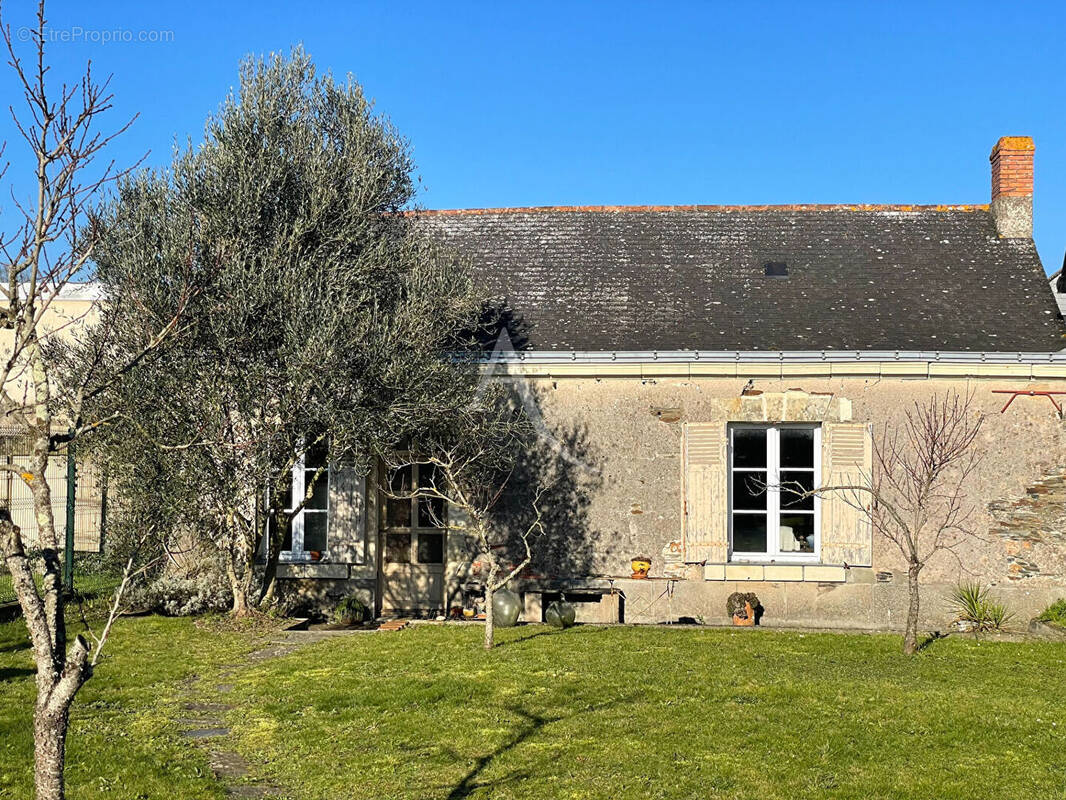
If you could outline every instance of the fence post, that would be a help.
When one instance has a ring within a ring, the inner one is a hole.
[[[67,444],[67,474],[66,497],[66,528],[64,560],[64,582],[68,592],[73,592],[73,567],[74,545],[75,509],[76,485],[76,465],[73,438]]]

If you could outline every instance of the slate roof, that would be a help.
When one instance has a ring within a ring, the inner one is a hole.
[[[420,212],[420,224],[470,258],[477,279],[491,296],[504,300],[529,327],[528,349],[595,351],[650,350],[838,350],[1055,351],[1066,347],[1066,331],[1032,240],[999,239],[988,206],[828,206],[710,207],[496,209]],[[786,262],[788,278],[765,276],[766,262]]]

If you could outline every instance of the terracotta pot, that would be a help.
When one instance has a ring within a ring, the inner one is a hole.
[[[631,560],[632,573],[631,577],[635,579],[647,579],[651,566],[651,560],[643,557],[636,557]]]
[[[742,617],[737,614],[733,614],[732,621],[734,626],[743,627],[747,627],[754,626],[755,622],[755,613],[750,603],[745,602],[745,611],[746,617]]]
[[[320,561],[322,557],[322,551],[309,551],[309,554],[311,561],[316,562]]]

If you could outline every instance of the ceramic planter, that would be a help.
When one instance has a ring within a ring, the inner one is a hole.
[[[635,579],[647,579],[651,566],[651,559],[644,557],[636,557],[631,560],[632,575],[630,576]]]
[[[733,614],[732,621],[734,626],[743,627],[747,627],[754,626],[755,622],[755,613],[750,603],[746,602],[745,601],[744,616],[737,614]]]

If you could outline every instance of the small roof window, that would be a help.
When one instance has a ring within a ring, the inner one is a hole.
[[[767,277],[782,278],[788,277],[789,274],[787,264],[782,261],[767,261],[764,266],[765,274]]]

